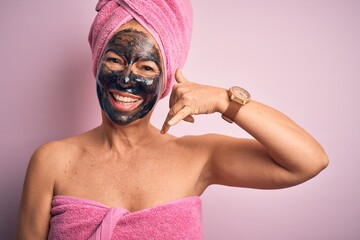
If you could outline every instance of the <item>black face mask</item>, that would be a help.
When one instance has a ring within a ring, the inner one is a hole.
[[[143,32],[132,29],[127,29],[118,32],[113,36],[106,47],[101,59],[98,70],[97,79],[97,93],[100,105],[110,119],[114,122],[121,125],[125,125],[144,117],[152,110],[160,94],[160,81],[162,76],[161,65],[161,60],[159,51],[151,40],[148,35]]]

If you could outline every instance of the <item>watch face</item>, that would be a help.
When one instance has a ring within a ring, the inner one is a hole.
[[[249,92],[244,89],[240,87],[235,86],[237,87],[232,87],[231,89],[232,91],[236,96],[245,100],[248,99],[250,99],[250,95]]]

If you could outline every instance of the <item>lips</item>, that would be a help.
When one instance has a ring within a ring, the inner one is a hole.
[[[134,109],[140,105],[143,101],[143,98],[139,97],[139,96],[115,90],[110,90],[109,93],[111,95],[110,99],[114,107],[121,111],[130,111]]]
[[[139,100],[138,98],[124,97],[120,95],[114,94],[113,95],[113,96],[116,100],[117,101],[121,103],[125,103],[124,104],[137,102]]]

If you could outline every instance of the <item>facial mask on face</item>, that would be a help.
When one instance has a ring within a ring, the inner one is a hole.
[[[161,60],[159,51],[146,33],[132,29],[126,29],[116,33],[110,40],[102,56],[99,66],[97,77],[97,93],[100,105],[110,119],[114,122],[121,125],[125,125],[144,117],[152,110],[160,94],[160,80],[162,76],[161,67]]]

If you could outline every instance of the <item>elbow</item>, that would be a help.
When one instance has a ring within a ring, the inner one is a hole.
[[[317,167],[317,172],[319,173],[326,168],[329,164],[329,159],[327,155],[323,149],[321,149],[320,153],[318,153],[315,160],[314,160],[317,164],[316,163]]]
[[[327,155],[324,150],[320,149],[322,150],[320,151],[315,154],[312,155],[314,156],[309,159],[311,159],[310,163],[306,169],[303,173],[305,180],[305,181],[312,178],[316,176],[322,171],[329,165],[329,159]]]
[[[325,169],[325,167],[326,169],[329,164],[329,159],[327,155],[325,153],[324,156],[322,164],[322,169],[321,170]]]
[[[296,185],[307,181],[311,179],[316,176],[322,171],[329,165],[329,159],[326,153],[322,150],[314,154],[310,157],[307,157],[308,161],[302,161],[307,163],[308,164],[304,164],[301,168],[296,171],[292,173],[293,178],[292,179],[294,184],[292,185]]]

